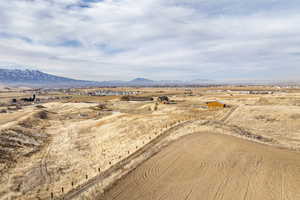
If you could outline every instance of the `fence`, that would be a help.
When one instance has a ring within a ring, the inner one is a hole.
[[[144,145],[138,146],[140,145],[135,145],[135,150],[131,151],[129,150],[125,151],[126,153],[116,156],[119,159],[115,160],[113,159],[108,161],[108,167],[113,165],[118,162],[129,157],[132,154],[136,152],[141,148],[147,144],[148,144],[156,138],[164,133],[170,128],[181,123],[191,120],[195,117],[193,116],[188,116],[183,119],[171,122],[164,125],[163,128],[159,129],[159,131],[155,131],[154,134],[147,137],[143,139],[142,144]],[[81,181],[70,180],[70,184],[68,185],[63,185],[59,191],[50,191],[50,192],[49,196],[51,200],[60,199],[64,199],[65,194],[80,187],[80,186],[86,184],[89,179],[89,175],[87,172],[84,177],[81,178]],[[92,170],[92,171],[96,171],[97,173],[94,177],[104,172],[104,170],[101,170],[101,166],[97,168]],[[91,170],[88,171],[91,172]]]

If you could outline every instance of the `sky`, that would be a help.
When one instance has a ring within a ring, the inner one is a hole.
[[[299,0],[143,0],[8,0],[0,3],[0,68],[24,68],[35,69],[54,74],[79,79],[102,81],[107,80],[128,80],[141,77],[157,80],[185,80],[200,79],[223,80],[300,80],[300,7]]]

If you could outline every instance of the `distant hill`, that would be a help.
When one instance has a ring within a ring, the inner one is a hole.
[[[127,84],[132,85],[138,86],[140,85],[144,86],[142,85],[151,85],[155,83],[155,81],[149,79],[141,78],[136,78],[132,80],[127,82]]]
[[[172,80],[162,80],[156,81],[144,78],[136,78],[132,80],[128,81],[122,81],[118,80],[97,82],[98,81],[93,81],[79,80],[58,76],[42,72],[38,70],[34,70],[6,69],[0,68],[0,86],[34,87],[60,88],[65,87],[79,87],[98,86],[102,87],[109,86],[107,87],[130,86],[180,86],[203,85],[212,85],[217,84],[221,85],[226,84],[231,84],[235,85],[239,84],[243,85],[260,84],[265,84],[292,85],[300,82],[274,81],[229,81],[223,82],[205,79],[197,79],[188,81]]]
[[[31,70],[25,69],[27,70],[13,69],[0,69],[0,84],[8,85],[23,86],[41,86],[39,87],[47,86],[51,87],[72,86],[77,86],[92,85],[97,84],[97,82],[78,80],[67,78],[49,74],[36,70]]]
[[[143,78],[136,78],[132,80],[129,82],[138,83],[153,83],[154,81],[149,79]]]
[[[117,86],[180,86],[192,84],[201,84],[201,80],[184,82],[185,81],[171,80],[164,80],[156,81],[144,78],[136,78],[132,80],[128,81],[118,81],[120,80],[98,82],[94,81],[79,80],[58,76],[42,72],[38,70],[33,70],[25,69],[27,70],[15,69],[0,69],[0,85],[20,86],[37,87],[47,87],[51,88],[56,87],[75,87],[98,86],[112,86],[110,87]],[[210,81],[204,80],[203,79],[204,84]]]

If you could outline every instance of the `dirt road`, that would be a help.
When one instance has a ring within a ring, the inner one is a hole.
[[[300,154],[295,152],[279,149],[273,147],[255,143],[230,136],[206,133],[200,133],[187,136],[175,142],[145,162],[139,167],[118,182],[99,199],[106,200],[151,200],[159,200],[164,199],[177,200],[197,200],[201,199],[210,200],[215,200],[219,199],[226,200],[246,200],[251,199],[256,200],[260,199],[269,200],[293,200],[300,199]]]

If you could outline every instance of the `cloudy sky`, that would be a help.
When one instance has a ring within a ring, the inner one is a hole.
[[[157,80],[164,79],[177,79],[181,80],[196,79],[211,79],[215,80],[226,79],[300,79],[300,7],[299,0],[141,0],[11,0],[7,1],[1,0],[0,5],[0,67],[14,68],[18,65],[51,73],[75,78],[91,80],[125,80],[141,77]]]

